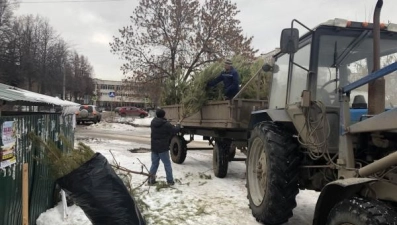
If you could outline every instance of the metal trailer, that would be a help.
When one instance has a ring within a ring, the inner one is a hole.
[[[216,177],[223,178],[227,175],[228,166],[228,162],[233,161],[245,161],[245,158],[235,158],[236,148],[240,149],[244,154],[247,148],[248,133],[247,130],[252,111],[267,109],[268,104],[267,100],[259,100],[235,98],[231,100],[210,102],[202,107],[198,112],[186,118],[182,119],[183,105],[172,105],[161,107],[165,110],[168,120],[173,124],[180,122],[182,127],[180,132],[171,139],[170,146],[171,158],[174,163],[183,164],[188,150],[208,150],[213,149],[213,169]],[[194,135],[202,135],[204,140],[208,140],[210,148],[188,148],[188,144],[194,140]],[[184,135],[190,135],[189,140],[185,140]],[[245,87],[252,82],[249,81]],[[254,80],[256,74],[251,80]],[[244,91],[243,87],[240,92]]]

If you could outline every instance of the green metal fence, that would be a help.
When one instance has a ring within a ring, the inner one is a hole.
[[[43,153],[38,146],[34,146],[30,141],[27,135],[31,130],[45,140],[52,140],[56,142],[60,148],[63,148],[62,142],[57,138],[61,135],[67,137],[72,144],[74,139],[73,120],[73,116],[62,116],[58,114],[38,114],[34,115],[12,116],[0,117],[0,126],[6,121],[14,121],[16,134],[16,163],[9,167],[0,171],[0,225],[18,225],[22,224],[22,169],[23,163],[29,163],[29,224],[32,225],[36,224],[36,220],[41,213],[54,206],[53,194],[54,192],[54,181],[49,175],[48,167],[41,161],[37,159],[43,159]],[[0,129],[0,141],[3,146],[2,139],[2,129]]]

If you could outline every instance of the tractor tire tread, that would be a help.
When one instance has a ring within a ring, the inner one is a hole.
[[[221,141],[219,141],[214,144],[218,146],[216,148],[214,145],[213,156],[213,165],[214,175],[219,178],[225,178],[227,175],[229,159],[228,156],[229,155],[230,143]]]
[[[250,201],[250,206],[253,215],[256,219],[258,221],[268,225],[275,225],[282,224],[288,221],[293,215],[292,211],[296,206],[296,196],[299,192],[298,184],[300,160],[300,155],[298,151],[298,145],[290,133],[283,130],[276,124],[272,122],[262,122],[255,127],[252,137],[260,137],[268,148],[266,151],[267,157],[270,161],[270,171],[267,179],[269,179],[268,183],[267,193],[261,205],[257,206],[251,203],[249,191],[249,183],[247,179],[248,198]],[[250,139],[249,145],[251,145],[251,141]]]
[[[170,152],[171,158],[174,163],[181,164],[185,161],[187,154],[187,145],[186,141],[183,137],[179,136],[175,136],[171,139],[170,144]],[[178,150],[176,154],[175,153],[173,149],[173,146],[176,144],[178,146]]]
[[[328,217],[327,225],[333,225],[340,224],[342,220],[347,223],[352,223],[355,225],[397,225],[397,212],[392,208],[385,203],[381,201],[377,200],[358,197],[352,197],[344,200],[335,205],[331,211]]]

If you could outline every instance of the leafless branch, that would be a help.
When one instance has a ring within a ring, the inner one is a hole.
[[[150,177],[151,175],[148,173],[144,173],[143,171],[139,172],[131,170],[121,166],[113,165],[111,166],[119,170],[130,173],[142,175]]]
[[[202,2],[195,0],[174,1],[158,0],[141,0],[131,16],[132,25],[124,27],[120,31],[122,37],[114,37],[114,41],[111,45],[113,53],[121,56],[126,62],[122,68],[125,74],[134,72],[134,76],[143,76],[149,81],[156,79],[161,80],[162,84],[166,84],[170,86],[164,94],[174,98],[170,104],[176,103],[180,100],[182,91],[175,91],[175,87],[186,84],[194,72],[202,70],[205,66],[222,58],[237,54],[241,54],[247,57],[252,57],[257,50],[251,48],[252,37],[245,37],[239,21],[236,17],[239,12],[236,4],[226,0],[214,0]],[[154,51],[162,52],[155,55]]]

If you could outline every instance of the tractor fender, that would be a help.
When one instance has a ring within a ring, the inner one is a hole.
[[[261,122],[267,121],[282,122],[291,122],[291,120],[285,109],[269,109],[265,110],[261,110],[255,111],[251,113],[250,121],[248,127],[249,130],[252,130],[255,126],[257,124]]]
[[[322,190],[316,204],[314,216],[313,221],[313,225],[323,225],[327,223],[327,218],[329,213],[334,206],[338,203],[344,199],[349,198],[353,196],[360,191],[363,187],[372,182],[377,181],[377,179],[367,178],[350,178],[346,179],[342,179],[338,180],[328,183]]]

